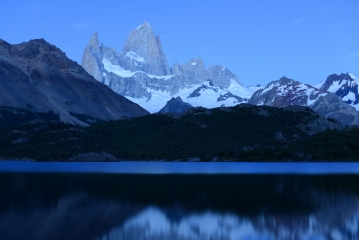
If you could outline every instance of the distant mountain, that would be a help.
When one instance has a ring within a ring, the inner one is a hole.
[[[188,103],[181,101],[183,100],[179,97],[174,98],[174,96],[172,99],[168,101],[164,107],[158,112],[161,113],[172,113],[181,115],[187,111],[191,108],[192,108],[192,105]]]
[[[336,119],[345,125],[355,125],[359,124],[359,114],[355,109],[344,102],[339,97],[334,94],[324,90],[320,90],[307,84],[303,84],[288,78],[284,77],[276,81],[272,81],[263,88],[255,92],[248,102],[248,103],[256,105],[265,105],[275,107],[282,107],[294,105],[308,106],[320,114],[324,116]]]
[[[339,75],[335,74],[330,75],[326,80],[317,85],[317,86],[320,90],[327,91],[334,93],[343,100],[343,101],[352,106],[358,111],[359,111],[359,96],[358,89],[359,81],[359,77],[354,74],[350,73],[346,73],[346,74],[343,73]]]
[[[114,49],[100,44],[98,34],[94,33],[84,51],[82,59],[82,67],[99,81],[107,85],[116,92],[132,101],[137,103],[152,113],[157,112],[173,97],[180,96],[183,101],[189,103],[194,106],[200,106],[208,108],[218,107],[222,105],[233,106],[239,103],[247,102],[253,92],[260,87],[252,87],[248,88],[240,84],[236,75],[222,65],[211,66],[206,69],[203,60],[199,58],[192,59],[187,63],[183,65],[176,63],[171,67],[169,67],[159,37],[155,36],[151,26],[148,22],[144,23],[131,32],[120,54]]]
[[[38,118],[43,119],[57,119],[66,122],[82,125],[88,125],[95,122],[107,120],[112,120],[130,117],[142,116],[148,114],[147,111],[123,97],[115,93],[108,87],[97,81],[83,69],[80,65],[66,57],[64,52],[42,39],[33,40],[19,44],[12,45],[0,39],[0,122],[3,126],[10,121],[18,123]],[[26,114],[28,118],[24,117]]]

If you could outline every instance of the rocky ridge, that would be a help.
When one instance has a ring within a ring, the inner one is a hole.
[[[292,105],[308,106],[324,116],[337,119],[345,125],[354,125],[359,123],[358,113],[345,103],[356,107],[359,101],[357,97],[357,83],[355,79],[359,79],[353,74],[331,75],[323,86],[319,90],[309,85],[300,83],[290,79],[284,78],[275,83],[271,82],[264,88],[260,86],[246,88],[239,83],[237,76],[222,65],[206,67],[201,58],[194,58],[184,65],[176,63],[169,69],[159,38],[154,36],[153,28],[146,22],[134,30],[130,34],[121,53],[117,53],[115,49],[109,48],[99,43],[97,32],[93,35],[83,54],[82,66],[98,80],[111,87],[114,91],[145,108],[152,113],[158,112],[172,97],[178,97],[195,107],[215,108],[222,106],[232,106],[248,102],[257,105],[266,105],[280,107]],[[343,101],[334,96],[335,94],[340,97]],[[329,92],[334,92],[334,95]]]
[[[0,102],[1,112],[6,113],[11,112],[13,113],[26,111],[36,113],[50,113],[57,116],[62,121],[86,126],[94,122],[146,115],[148,112],[125,98],[113,92],[111,89],[97,81],[83,69],[80,65],[66,57],[64,52],[42,39],[38,39],[18,44],[12,45],[0,39]]]
[[[158,112],[161,113],[170,113],[182,115],[183,114],[191,108],[192,108],[192,105],[188,103],[183,102],[181,98],[179,97],[174,98],[174,96],[172,99],[168,101],[164,107]]]
[[[294,105],[304,106],[308,106],[318,113],[326,117],[336,119],[345,125],[355,125],[359,124],[359,113],[351,106],[342,101],[342,99],[330,92],[318,89],[307,84],[303,84],[288,78],[284,77],[276,81],[272,81],[263,88],[255,92],[248,102],[248,103],[256,105],[265,105],[275,107],[282,107]]]

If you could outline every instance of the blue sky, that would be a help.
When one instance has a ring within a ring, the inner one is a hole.
[[[243,85],[266,84],[283,76],[308,84],[316,84],[334,73],[351,72],[359,75],[359,0],[311,0],[291,1],[277,0],[265,1],[254,0],[250,1],[234,0],[208,1],[189,1],[185,0],[163,1],[84,1],[68,0],[56,1],[34,0],[29,1],[1,0],[0,17],[0,38],[12,44],[19,43],[37,38],[43,38],[61,49],[72,59],[80,63],[83,51],[93,32],[97,31],[101,42],[110,47],[114,47],[120,52],[130,31],[145,21],[150,23],[156,35],[160,36],[167,59],[170,65],[176,62],[182,64],[188,62],[190,58],[202,57],[206,66],[222,64],[236,74]]]

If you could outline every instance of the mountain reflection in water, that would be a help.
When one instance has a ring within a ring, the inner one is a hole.
[[[0,239],[131,239],[139,240],[144,239],[226,239],[230,240],[248,239],[359,239],[358,227],[359,207],[359,175],[285,175],[281,174],[263,175],[244,174],[230,175],[152,175],[130,174],[21,173],[0,173],[1,194],[0,199]]]

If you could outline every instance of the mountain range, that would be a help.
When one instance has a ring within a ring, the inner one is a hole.
[[[211,108],[235,105],[245,103],[282,107],[293,105],[309,106],[321,115],[338,120],[344,125],[359,125],[359,111],[358,77],[351,73],[330,75],[326,80],[314,86],[310,86],[285,77],[271,82],[265,86],[245,87],[239,82],[237,76],[222,65],[211,66],[206,68],[201,58],[190,59],[188,63],[181,65],[176,63],[169,68],[159,37],[155,36],[151,26],[147,21],[131,32],[121,52],[100,44],[98,34],[94,33],[84,51],[82,59],[83,68],[73,61],[67,58],[64,52],[42,39],[12,45],[0,39],[0,124],[6,127],[6,122],[21,123],[34,119],[57,120],[85,126],[102,121],[140,116],[161,111],[183,114],[189,106]]]
[[[0,39],[0,158],[79,161],[116,161],[120,159],[159,159],[244,160],[316,160],[341,159],[345,161],[358,159],[357,129],[343,126],[359,125],[358,108],[358,77],[351,73],[330,76],[315,87],[283,77],[264,86],[244,87],[233,73],[222,65],[205,68],[202,58],[191,59],[188,64],[168,66],[159,37],[154,36],[151,26],[146,22],[130,33],[122,52],[100,45],[97,32],[93,35],[83,54],[83,67],[68,58],[62,50],[40,38],[13,45]],[[95,125],[88,128],[83,126]]]
[[[152,113],[164,111],[166,103],[172,99],[180,97],[182,101],[190,104],[195,107],[213,108],[223,106],[232,106],[247,102],[256,105],[266,105],[276,107],[295,105],[308,106],[322,115],[339,120],[344,125],[359,125],[359,115],[356,111],[359,107],[358,83],[359,79],[356,75],[350,73],[338,75],[334,74],[329,76],[327,80],[315,86],[301,83],[285,77],[271,82],[265,86],[245,87],[240,83],[237,76],[222,65],[211,66],[205,69],[204,61],[200,58],[191,59],[188,63],[181,65],[177,63],[169,68],[159,37],[155,36],[151,26],[147,21],[141,25],[132,31],[131,31],[120,54],[113,48],[107,47],[99,43],[98,33],[93,34],[83,53],[82,60],[82,66],[100,82],[104,83],[116,92],[141,106]],[[177,112],[171,108],[172,113]]]
[[[157,112],[173,97],[180,97],[185,102],[190,103],[193,107],[200,106],[208,108],[218,107],[222,105],[231,106],[247,102],[251,96],[259,87],[244,87],[238,80],[237,76],[228,69],[222,65],[217,65],[206,68],[201,58],[192,58],[188,63],[181,65],[176,63],[171,67],[169,67],[163,50],[159,36],[155,36],[151,26],[147,21],[141,25],[132,31],[131,31],[121,52],[119,53],[113,48],[109,48],[99,42],[99,38],[98,33],[94,33],[91,38],[83,53],[82,60],[82,65],[86,71],[99,81],[107,85],[116,92],[134,102],[140,105],[151,113]]]
[[[257,91],[253,94],[248,103],[256,105],[265,105],[275,107],[283,107],[292,105],[309,106],[318,113],[324,116],[336,119],[345,125],[359,125],[359,115],[355,108],[346,103],[338,96],[332,92],[326,91],[324,87],[319,89],[306,84],[301,83],[285,77],[280,78],[282,79],[268,83],[264,88]],[[326,80],[323,86],[328,85]]]

